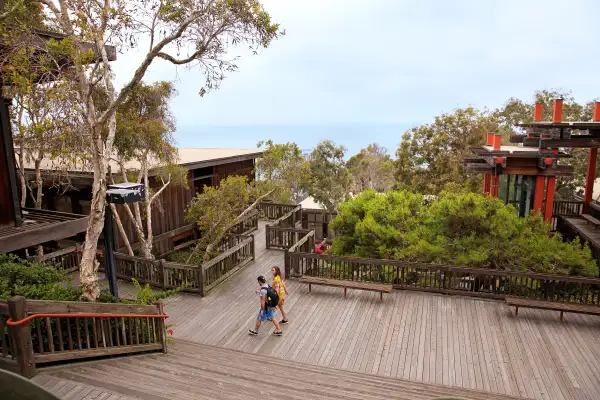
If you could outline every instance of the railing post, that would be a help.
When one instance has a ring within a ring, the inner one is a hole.
[[[269,250],[270,248],[270,226],[268,223],[265,227],[265,231],[266,245],[266,249]]]
[[[251,239],[251,253],[252,259],[254,262],[255,258],[255,239],[254,235],[250,235]]]
[[[160,338],[162,346],[162,352],[167,355],[167,336],[165,319],[159,317],[158,322],[160,333]],[[155,303],[158,309],[159,313],[159,314],[164,315],[164,306],[162,302],[159,302]]]
[[[284,277],[285,279],[289,279],[290,273],[290,262],[289,249],[285,249],[284,252]]]
[[[164,259],[160,259],[159,262],[159,269],[162,276],[162,287],[163,289],[167,289],[168,283],[168,278],[165,266],[166,262]]]
[[[16,356],[19,366],[20,374],[25,377],[30,378],[36,375],[36,367],[30,328],[28,323],[11,327],[12,339],[15,344],[16,352]],[[19,321],[23,319],[27,316],[26,298],[22,296],[17,296],[8,300],[9,313],[12,321]]]

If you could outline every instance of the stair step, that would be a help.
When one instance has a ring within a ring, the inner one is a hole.
[[[79,389],[69,397],[78,400],[77,393],[85,393],[82,387],[104,388],[112,394],[152,400],[174,399],[191,400],[217,399],[222,400],[239,400],[257,397],[266,398],[283,398],[291,400],[380,400],[393,398],[400,400],[430,400],[437,397],[452,396],[473,400],[514,400],[519,398],[452,387],[447,387],[397,379],[385,376],[364,374],[322,366],[312,365],[200,344],[179,341],[169,348],[169,355],[153,354],[119,358],[47,368],[40,376],[40,382],[46,387],[46,383],[57,379],[70,382]]]

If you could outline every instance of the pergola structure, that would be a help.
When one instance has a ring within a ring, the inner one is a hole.
[[[535,104],[534,122],[518,125],[526,130],[526,134],[514,135],[510,138],[512,145],[502,145],[502,135],[488,133],[486,146],[472,149],[473,153],[479,157],[464,160],[465,167],[468,172],[484,173],[484,193],[503,199],[506,203],[516,205],[521,216],[531,211],[542,213],[546,222],[552,219],[557,177],[574,175],[572,167],[559,164],[559,159],[570,157],[570,155],[560,151],[560,148],[590,148],[585,190],[585,213],[592,197],[596,166],[597,153],[600,146],[600,103],[595,103],[593,121],[562,122],[563,99],[554,100],[553,117],[551,121],[542,121],[542,104]]]

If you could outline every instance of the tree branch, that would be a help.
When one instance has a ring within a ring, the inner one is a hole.
[[[103,125],[109,117],[122,102],[125,101],[134,88],[138,85],[142,78],[154,59],[167,45],[180,38],[189,26],[201,15],[203,11],[197,10],[191,13],[190,17],[183,21],[177,30],[172,34],[166,37],[162,40],[148,53],[143,61],[134,74],[132,78],[122,89],[116,99],[114,99],[100,117],[97,122],[98,125]]]

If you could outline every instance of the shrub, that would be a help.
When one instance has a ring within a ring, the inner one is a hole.
[[[334,254],[374,258],[385,258],[399,260],[520,271],[591,276],[596,274],[596,265],[587,246],[582,247],[579,241],[563,242],[560,233],[549,233],[549,226],[538,216],[519,217],[515,209],[496,198],[455,190],[443,192],[428,205],[420,195],[405,191],[397,191],[383,194],[367,191],[340,206],[338,215],[332,223],[336,236],[330,251]]]
[[[11,254],[0,254],[0,299],[5,300],[18,295],[23,296],[29,299],[74,301],[79,299],[81,295],[81,290],[77,288],[73,288],[66,280],[63,272],[56,270],[54,266],[29,262]]]

